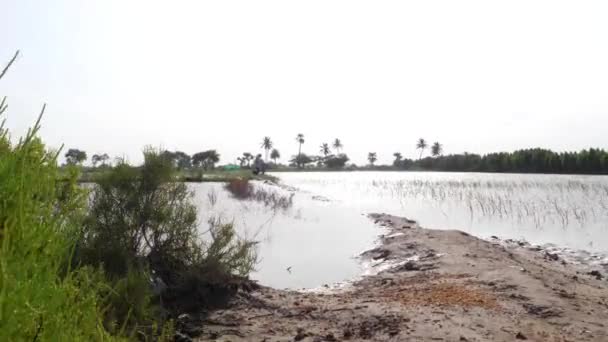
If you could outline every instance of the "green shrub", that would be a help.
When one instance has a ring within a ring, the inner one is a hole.
[[[200,310],[217,305],[233,293],[240,280],[239,276],[246,276],[252,269],[255,261],[254,244],[239,239],[231,225],[219,224],[210,228],[210,239],[202,239],[198,230],[197,209],[193,202],[193,194],[184,182],[176,182],[174,165],[160,152],[147,148],[144,152],[144,164],[137,168],[122,162],[102,175],[91,189],[89,214],[80,237],[74,260],[76,265],[89,265],[103,268],[107,276],[123,294],[109,297],[108,304],[113,310],[106,318],[106,323],[116,328],[117,324],[111,322],[127,322],[126,330],[141,333],[141,327],[150,325],[152,320],[162,325],[165,310],[172,317],[187,311]],[[143,290],[146,282],[150,289],[151,281],[163,285],[155,289],[157,296]],[[147,298],[134,297],[133,289],[140,288]],[[120,305],[126,295],[133,299],[133,304]]]
[[[74,270],[64,268],[71,252],[84,207],[84,193],[75,186],[76,173],[72,172],[72,177],[61,183],[57,183],[58,172],[55,154],[48,151],[36,136],[39,127],[38,123],[17,143],[12,145],[6,130],[0,125],[0,341],[40,340],[45,341],[75,341],[114,340],[103,327],[101,317],[100,294],[107,286],[100,278],[98,273],[89,268]]]

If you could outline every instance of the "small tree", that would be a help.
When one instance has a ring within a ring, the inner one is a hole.
[[[87,159],[87,153],[78,149],[70,149],[66,152],[65,156],[66,160],[67,163],[72,165],[81,164]]]
[[[218,298],[214,297],[218,293],[227,294],[231,292],[229,281],[235,275],[246,275],[251,271],[255,261],[254,243],[238,239],[232,225],[215,221],[210,224],[210,240],[200,240],[196,206],[193,201],[194,194],[184,182],[174,182],[175,166],[158,151],[146,149],[144,153],[144,164],[140,167],[133,167],[123,162],[99,179],[90,196],[90,212],[83,229],[75,254],[75,261],[80,264],[102,266],[111,279],[121,279],[136,273],[147,279],[159,279],[166,285],[165,304],[174,314],[214,304]],[[129,312],[123,312],[124,316],[129,317]]]
[[[274,164],[277,164],[277,158],[278,160],[281,156],[280,153],[277,149],[273,149],[271,152],[270,157],[274,162]]]
[[[398,152],[397,152],[392,155],[396,158],[395,159],[393,162],[393,165],[397,167],[401,164],[402,158],[402,154]]]
[[[443,146],[439,142],[435,142],[432,146],[431,148],[431,152],[433,157],[437,157],[441,155],[443,151]]]
[[[201,152],[197,153],[192,156],[192,162],[195,166],[204,168],[206,170],[210,168],[213,169],[215,165],[220,159],[220,155],[214,150],[208,150]]]
[[[374,166],[374,164],[377,160],[377,154],[375,152],[371,152],[369,153],[368,154],[368,160],[371,166]]]
[[[101,161],[101,156],[97,154],[94,154],[91,158],[91,162],[93,167],[96,167],[99,162]]]
[[[244,152],[242,157],[244,162],[246,162],[247,166],[247,168],[250,168],[250,164],[254,157],[251,153],[247,152]]]

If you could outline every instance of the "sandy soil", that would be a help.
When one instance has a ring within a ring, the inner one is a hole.
[[[465,341],[608,341],[608,281],[599,273],[588,273],[554,255],[520,242],[485,241],[456,230],[431,230],[418,227],[415,222],[403,218],[374,213],[370,218],[389,232],[380,238],[379,246],[363,254],[362,258],[376,264],[378,273],[364,278],[341,290],[328,290],[321,293],[286,291],[263,287],[250,293],[242,293],[227,310],[216,311],[207,318],[198,340],[237,341]]]

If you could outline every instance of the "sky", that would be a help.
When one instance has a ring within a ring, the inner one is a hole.
[[[22,53],[0,85],[0,94],[8,97],[7,125],[16,137],[34,122],[43,103],[47,103],[41,134],[50,147],[81,148],[89,154],[106,153],[140,163],[142,149],[147,145],[191,153],[216,148],[227,164],[243,152],[261,153],[262,138],[269,135],[285,160],[297,152],[296,134],[305,134],[304,153],[318,154],[321,143],[340,138],[349,157],[357,164],[366,163],[367,152],[376,152],[383,163],[391,162],[394,151],[414,159],[419,155],[415,147],[417,138],[442,142],[445,153],[509,151],[529,147],[543,147],[559,151],[608,146],[608,1],[431,1],[282,1],[165,1],[107,0],[101,1],[57,0],[53,1],[3,0],[0,24],[0,61],[8,61],[17,48]]]

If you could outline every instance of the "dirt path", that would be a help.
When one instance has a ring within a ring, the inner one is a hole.
[[[208,319],[199,340],[236,341],[341,341],[345,340],[404,341],[608,341],[608,282],[601,273],[585,274],[555,255],[534,249],[523,243],[482,240],[457,230],[433,230],[420,228],[413,222],[403,218],[379,214],[370,216],[377,224],[388,228],[389,233],[381,237],[379,247],[364,253],[363,257],[386,269],[375,275],[366,277],[343,290],[324,293],[307,293],[284,291],[264,287],[252,293],[240,296],[229,309],[215,312]]]

